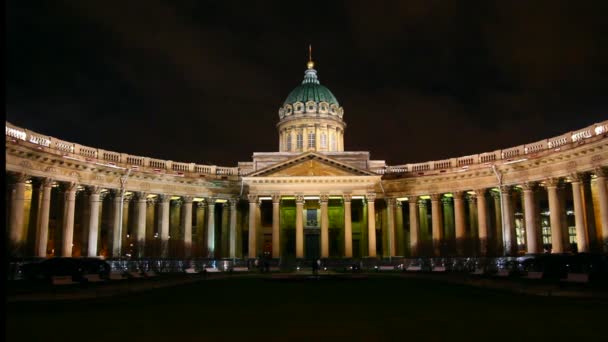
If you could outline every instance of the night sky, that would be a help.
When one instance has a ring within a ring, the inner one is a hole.
[[[262,1],[6,1],[6,119],[12,123],[48,135],[89,146],[131,154],[180,161],[235,166],[238,161],[249,161],[253,152],[273,152],[278,150],[277,130],[278,110],[290,91],[302,81],[309,42],[312,46],[320,81],[334,93],[346,113],[345,150],[370,151],[372,159],[385,159],[390,165],[462,156],[533,142],[608,119],[608,1],[416,1],[366,2]]]

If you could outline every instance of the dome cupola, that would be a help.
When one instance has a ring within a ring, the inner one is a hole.
[[[309,47],[309,59],[302,83],[290,92],[279,111],[280,120],[277,126],[280,138],[280,151],[293,152],[318,151],[343,151],[343,133],[346,125],[343,119],[343,109],[331,91],[326,87],[320,84],[311,56]]]

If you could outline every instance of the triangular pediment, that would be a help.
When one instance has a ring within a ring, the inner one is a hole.
[[[268,167],[248,175],[250,177],[300,177],[345,176],[370,176],[375,174],[340,162],[328,157],[312,152],[308,152],[283,162]]]

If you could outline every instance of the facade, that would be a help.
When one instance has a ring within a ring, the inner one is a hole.
[[[254,258],[264,254],[283,259],[340,258],[377,258],[401,256],[495,256],[527,253],[579,251],[608,251],[608,194],[606,184],[608,165],[608,121],[540,141],[505,149],[473,155],[414,164],[388,165],[383,161],[370,159],[369,152],[344,150],[344,110],[329,89],[321,85],[310,60],[302,83],[291,92],[279,110],[279,152],[253,153],[252,161],[240,162],[236,168],[161,160],[89,147],[51,137],[6,123],[6,225],[11,256],[102,256],[110,258]]]

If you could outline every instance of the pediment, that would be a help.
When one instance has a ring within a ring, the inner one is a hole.
[[[300,177],[304,176],[308,177],[347,176],[369,176],[375,174],[337,161],[333,159],[313,152],[309,152],[286,161],[266,168],[249,175],[251,177]]]

